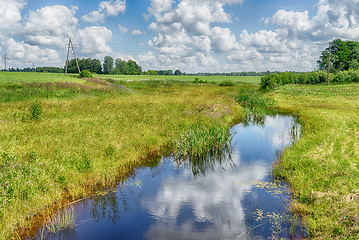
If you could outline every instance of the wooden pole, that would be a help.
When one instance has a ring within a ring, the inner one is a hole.
[[[69,38],[69,41],[67,53],[67,57],[65,71],[65,75],[67,75],[68,66],[68,62],[69,58],[68,60],[69,57],[70,43],[71,40]]]
[[[329,42],[329,48],[328,63],[328,71],[327,84],[329,87],[330,75],[330,65],[331,51],[331,42]]]
[[[70,41],[73,52],[77,66],[79,74],[80,74],[81,71],[80,70],[78,62],[76,56],[74,49],[73,44],[70,38]]]

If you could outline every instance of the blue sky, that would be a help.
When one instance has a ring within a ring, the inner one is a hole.
[[[4,55],[7,55],[9,67],[28,67],[33,63],[37,66],[64,66],[68,38],[72,38],[78,57],[88,57],[102,59],[107,55],[125,60],[135,60],[145,69],[179,69],[184,72],[189,72],[276,71],[310,71],[316,68],[316,61],[331,39],[338,38],[350,40],[359,40],[359,0],[189,0],[127,0],[91,1],[47,0],[43,1],[19,0],[0,0],[0,69],[4,68]]]

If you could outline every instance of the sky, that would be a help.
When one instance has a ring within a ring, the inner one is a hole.
[[[62,67],[65,65],[68,41],[71,37],[78,58],[96,58],[102,60],[106,55],[125,60],[134,60],[145,70],[151,69],[158,70],[179,70],[186,73],[209,72],[276,71],[311,71],[317,68],[316,62],[331,40],[338,38],[345,40],[359,40],[359,0],[177,0],[111,0],[107,1],[81,0],[44,0],[40,1],[22,0],[0,0],[0,69],[4,69],[5,54],[7,58],[7,67],[11,67],[54,66]]]

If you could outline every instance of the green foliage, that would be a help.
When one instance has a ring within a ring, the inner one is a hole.
[[[111,73],[113,69],[114,61],[112,57],[110,56],[105,56],[103,66],[103,73],[105,74],[109,74]]]
[[[356,70],[359,66],[358,65],[357,59],[359,59],[359,42],[355,41],[343,41],[340,39],[336,39],[331,42],[331,62],[330,60],[331,67],[331,72],[335,72],[347,70],[352,69]],[[319,60],[317,61],[319,69],[325,71],[328,69],[329,46],[322,53]]]
[[[87,70],[82,70],[79,76],[81,77],[79,78],[93,78],[93,76],[91,72]]]
[[[198,84],[207,83],[208,81],[207,80],[203,80],[198,78],[194,78],[196,79],[192,82]]]
[[[175,76],[179,76],[182,75],[181,71],[177,69],[174,73]]]
[[[41,116],[43,111],[42,108],[41,103],[37,101],[35,101],[32,105],[30,109],[30,119],[33,120],[41,120]]]
[[[223,81],[217,85],[221,86],[235,86],[235,83],[229,80],[224,80],[226,81]]]
[[[116,59],[115,64],[115,68],[111,73],[111,74],[122,75],[141,75],[142,73],[142,69],[136,62],[131,60],[127,61],[127,62],[120,59]]]
[[[312,71],[314,72],[302,73],[290,73],[284,72],[280,74],[276,73],[261,77],[261,83],[260,85],[263,90],[269,89],[273,89],[278,86],[289,84],[320,84],[327,83],[328,78],[327,72],[323,71]],[[359,71],[350,70],[348,71],[342,71],[335,74],[330,73],[330,82],[335,83],[341,83],[358,82],[359,75]]]

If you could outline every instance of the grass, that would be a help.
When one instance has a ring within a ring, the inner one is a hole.
[[[74,229],[75,227],[75,219],[74,210],[73,208],[69,208],[58,212],[57,214],[46,223],[46,227],[49,232],[54,234],[61,231],[69,231]]]
[[[16,235],[16,230],[28,230],[37,218],[47,212],[49,208],[61,207],[63,203],[70,202],[87,196],[105,186],[112,186],[125,177],[137,166],[147,164],[148,156],[158,155],[167,151],[179,134],[199,122],[207,123],[216,122],[222,126],[227,127],[241,115],[241,107],[233,100],[232,95],[244,86],[236,86],[223,88],[213,84],[205,84],[199,85],[186,82],[165,84],[161,81],[148,81],[127,83],[127,90],[119,89],[117,83],[100,81],[87,81],[74,78],[73,82],[65,82],[35,83],[25,82],[9,83],[9,79],[0,81],[0,233],[0,239],[10,239]],[[30,119],[33,114],[37,120]]]
[[[260,76],[194,76],[170,76],[148,75],[94,75],[95,77],[102,78],[110,78],[121,81],[128,81],[151,80],[158,80],[171,81],[175,81],[194,82],[197,78],[199,83],[202,79],[202,81],[213,82],[218,84],[219,83],[223,81],[227,81],[239,83],[245,83],[258,84],[262,81]]]
[[[330,239],[359,239],[359,233],[359,120],[359,84],[347,84],[346,85],[324,86],[293,85],[283,86],[268,94],[274,99],[280,108],[296,112],[303,127],[302,138],[290,148],[285,151],[275,170],[277,176],[289,182],[296,197],[292,205],[292,211],[303,216],[311,238]]]
[[[70,74],[66,76],[64,74],[60,73],[48,73],[28,72],[0,72],[0,83],[25,83],[36,82],[40,83],[49,82],[55,83],[53,82],[63,82],[70,81],[68,82],[73,82],[76,80]]]

